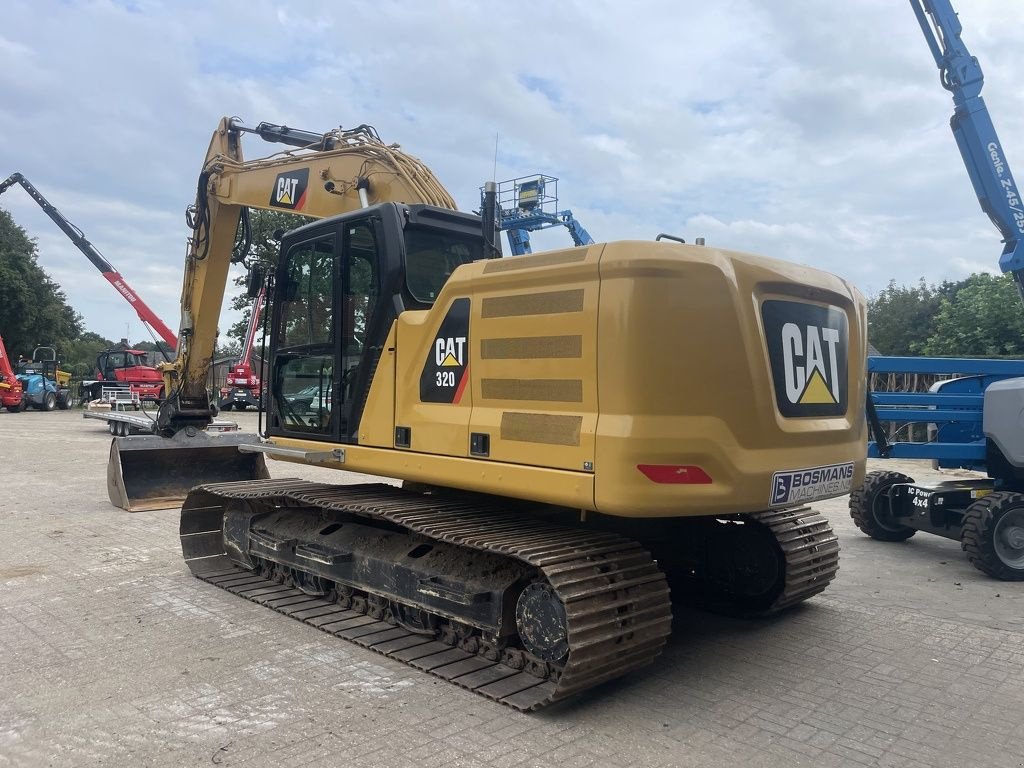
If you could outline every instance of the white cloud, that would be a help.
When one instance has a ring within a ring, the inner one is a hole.
[[[13,61],[19,59],[25,59],[32,58],[33,54],[32,50],[27,46],[0,35],[0,54],[8,61]]]
[[[1001,249],[998,235],[981,212],[946,124],[952,109],[910,7],[890,0],[865,0],[852,10],[806,0],[777,3],[731,0],[712,3],[579,1],[545,5],[543,24],[531,13],[495,12],[489,5],[465,1],[350,4],[256,0],[247,4],[140,1],[69,4],[51,0],[8,0],[0,51],[0,176],[20,170],[72,219],[170,325],[176,325],[186,227],[181,212],[193,200],[198,169],[214,126],[224,114],[318,130],[367,122],[429,164],[464,209],[476,208],[479,185],[493,174],[496,133],[498,179],[540,172],[559,176],[562,199],[597,239],[649,238],[662,231],[835,270],[870,293],[888,283],[959,278],[976,269],[994,269]],[[1024,163],[1024,103],[1016,83],[1019,34],[1004,1],[958,0],[966,42],[986,70],[986,97],[1011,163]],[[0,201],[41,245],[40,263],[54,275],[92,330],[117,338],[134,315],[31,202],[14,190]],[[534,243],[550,247],[569,243],[564,232],[538,233]]]

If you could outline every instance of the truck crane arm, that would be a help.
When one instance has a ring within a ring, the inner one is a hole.
[[[265,277],[260,282],[259,292],[250,305],[250,316],[243,340],[241,352],[236,363],[229,368],[225,384],[220,390],[219,409],[223,411],[237,407],[243,410],[251,405],[258,407],[263,400],[261,376],[253,372],[251,363],[256,334],[259,327],[267,292],[267,281]]]
[[[1014,180],[988,110],[980,94],[983,86],[983,73],[976,57],[972,56],[961,39],[962,26],[949,0],[910,0],[911,4],[939,70],[943,87],[952,93],[955,109],[950,125],[962,157],[981,206],[1002,235],[1004,248],[999,260],[1001,271],[1011,274],[1024,295],[1024,203]]]
[[[88,240],[80,229],[72,223],[54,206],[20,173],[16,172],[0,183],[0,195],[15,184],[20,184],[26,192],[67,236],[72,242],[100,272],[103,276],[131,305],[145,325],[153,330],[172,350],[177,350],[178,338],[128,284],[123,277]]]
[[[194,212],[190,219],[194,230],[187,253],[181,299],[181,321],[177,359],[162,366],[168,398],[162,406],[156,423],[159,433],[169,437],[189,426],[206,427],[213,415],[206,387],[236,234],[243,209],[283,210],[320,219],[381,202],[422,203],[455,210],[455,201],[426,166],[394,145],[385,144],[373,128],[363,125],[351,130],[338,129],[326,134],[314,134],[265,123],[251,130],[235,119],[223,118],[213,135],[200,175]],[[296,147],[261,159],[244,160],[240,139],[246,133],[257,133],[262,139]]]
[[[251,308],[251,312],[241,353],[239,358],[238,365],[248,368],[251,366],[251,360],[256,333],[258,329],[266,298],[266,285],[265,280],[261,285],[257,296],[254,300]]]

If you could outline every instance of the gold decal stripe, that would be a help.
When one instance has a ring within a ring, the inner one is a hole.
[[[486,318],[495,318],[582,312],[584,305],[584,289],[578,289],[550,292],[492,297],[483,298],[481,305],[481,317]]]
[[[583,380],[537,379],[485,379],[481,380],[482,399],[499,400],[566,402],[583,402]]]
[[[582,416],[576,416],[506,412],[502,415],[500,436],[502,440],[529,442],[553,445],[579,446],[582,421]]]
[[[582,358],[582,335],[564,335],[562,336],[552,336],[482,339],[480,353],[482,359],[525,359],[548,358]]]

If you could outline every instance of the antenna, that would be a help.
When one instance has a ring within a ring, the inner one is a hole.
[[[492,172],[492,181],[496,181],[496,170],[498,154],[499,133],[497,131],[495,137],[495,143],[494,164]]]

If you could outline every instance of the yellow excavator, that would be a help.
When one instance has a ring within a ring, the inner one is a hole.
[[[114,439],[108,476],[111,501],[127,509],[181,505],[183,555],[196,577],[520,710],[534,710],[653,662],[671,630],[671,592],[728,613],[764,616],[823,591],[838,569],[838,542],[829,524],[805,503],[844,494],[863,480],[866,445],[864,414],[866,329],[864,299],[848,282],[809,267],[672,240],[613,242],[505,259],[495,245],[493,194],[479,216],[460,212],[427,167],[364,127],[319,135],[266,124],[251,130],[225,118],[214,134],[199,182],[185,271],[179,356],[165,367],[167,397],[153,435]],[[270,290],[268,405],[260,436],[206,433],[213,414],[206,384],[227,277],[245,207],[289,210],[319,218],[284,235]],[[403,484],[340,485],[267,477],[264,458],[401,479]],[[240,141],[247,130],[292,147],[267,159],[243,160]]]

